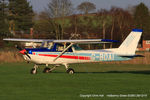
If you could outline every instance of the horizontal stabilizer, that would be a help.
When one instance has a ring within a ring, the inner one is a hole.
[[[122,57],[127,58],[131,58],[142,57],[146,57],[142,55],[135,55],[133,56],[119,56]]]

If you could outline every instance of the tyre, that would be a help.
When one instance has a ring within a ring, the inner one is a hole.
[[[51,69],[47,67],[45,69],[44,67],[43,73],[50,73],[51,71]]]
[[[71,68],[70,67],[67,71],[68,74],[74,74],[76,72]]]

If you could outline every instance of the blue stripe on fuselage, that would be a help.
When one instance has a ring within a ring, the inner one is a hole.
[[[33,53],[31,52],[51,52],[53,51],[47,48],[26,48],[26,49],[30,55],[31,54]]]

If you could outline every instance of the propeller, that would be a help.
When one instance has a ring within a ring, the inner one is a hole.
[[[21,52],[19,53],[25,54],[30,60],[31,58],[28,54],[28,52],[24,49],[17,45],[14,46]]]

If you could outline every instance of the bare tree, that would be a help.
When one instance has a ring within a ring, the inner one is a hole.
[[[98,15],[100,23],[100,25],[102,29],[102,33],[103,35],[102,34],[103,38],[104,40],[106,37],[106,31],[107,27],[111,26],[112,22],[112,19],[110,15],[109,17],[109,12],[107,10],[103,9],[102,9],[98,11]],[[106,47],[106,46],[104,43],[103,46],[104,50]]]
[[[73,12],[73,6],[70,0],[51,0],[49,4],[48,3],[48,8],[46,9],[49,14],[49,15],[51,18],[62,17],[71,15]]]
[[[115,26],[115,12],[114,14],[115,10],[115,7],[112,7],[110,11],[110,14],[112,18],[112,23],[111,30],[110,34],[111,32],[111,40],[113,40],[113,34]],[[113,44],[111,42],[110,47],[111,49],[113,45]]]
[[[48,12],[49,17],[54,18],[60,18],[62,19],[61,24],[58,26],[56,26],[60,28],[57,28],[61,30],[60,34],[61,34],[59,39],[63,39],[64,33],[64,27],[65,21],[64,17],[67,16],[71,15],[72,13],[73,15],[73,6],[70,0],[51,0],[49,4],[48,3],[48,8],[46,10],[47,14]],[[57,22],[55,22],[55,19],[53,19],[53,21],[56,25]]]
[[[84,2],[83,2],[79,5],[78,5],[77,9],[80,11],[86,13],[84,14],[88,14],[90,12],[95,10],[96,8],[95,4],[94,4],[90,2],[86,2],[88,1]]]
[[[131,15],[128,11],[121,9],[123,8],[116,8],[114,9],[114,13],[116,17],[116,19],[115,20],[119,28],[121,37],[121,41],[123,41],[128,34],[126,33],[128,33],[127,30],[131,28],[132,26],[131,27],[133,20]],[[124,31],[125,29],[126,31]]]

